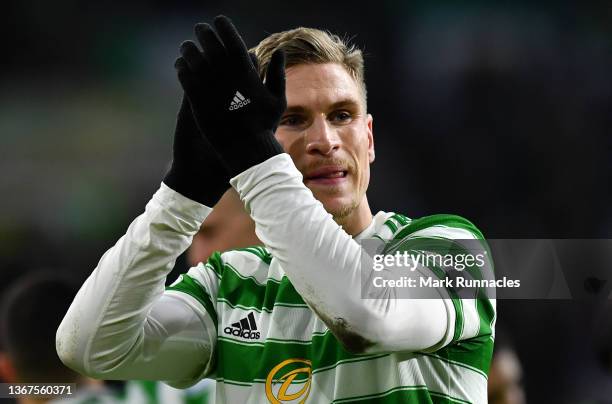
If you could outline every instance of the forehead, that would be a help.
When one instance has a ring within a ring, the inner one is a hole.
[[[355,81],[343,66],[335,63],[327,63],[325,64],[302,64],[290,67],[286,69],[286,91],[288,107],[299,106],[310,108],[323,107],[341,100],[351,99],[358,103],[361,99],[359,87]]]

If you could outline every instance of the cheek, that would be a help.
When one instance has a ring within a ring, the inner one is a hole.
[[[369,161],[361,156],[358,163],[358,187],[360,190],[365,187],[366,187],[369,182],[370,172]]]
[[[357,190],[360,191],[368,186],[370,175],[370,160],[368,151],[369,149],[369,143],[367,134],[360,126],[359,130],[355,130],[350,136],[351,142],[350,146],[352,155],[356,165],[357,177]]]
[[[288,134],[278,129],[275,135],[276,139],[282,147],[284,151],[290,155],[294,161],[301,153],[302,143],[299,141],[300,137],[298,136]]]
[[[369,142],[367,136],[367,134],[362,131],[355,131],[350,138],[351,138],[351,153],[354,157],[357,163],[362,171],[367,168],[363,166],[369,166]]]
[[[286,151],[288,148],[288,137],[282,130],[278,129],[277,129],[274,135],[275,138],[283,148]]]

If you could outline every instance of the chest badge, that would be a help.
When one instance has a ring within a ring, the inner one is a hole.
[[[270,403],[275,404],[282,404],[298,400],[300,404],[305,403],[310,391],[312,378],[312,372],[311,361],[298,358],[292,358],[281,362],[274,367],[267,375],[265,387],[266,395]]]

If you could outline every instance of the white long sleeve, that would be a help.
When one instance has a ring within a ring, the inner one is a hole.
[[[133,221],[124,236],[104,254],[96,268],[80,289],[57,332],[56,343],[58,354],[64,363],[78,372],[97,378],[164,380],[177,387],[192,385],[208,372],[216,340],[215,324],[196,300],[187,294],[168,292],[164,293],[165,278],[173,267],[176,259],[190,244],[193,236],[212,209],[183,197],[163,184],[146,207],[145,212]]]
[[[283,269],[300,295],[316,312],[348,350],[358,353],[429,350],[446,345],[452,338],[454,323],[454,310],[442,298],[430,299],[397,299],[392,288],[376,291],[378,299],[362,299],[361,294],[361,266],[372,268],[371,263],[360,262],[368,254],[362,254],[361,246],[338,225],[302,181],[302,177],[287,154],[281,154],[247,170],[231,180],[231,184],[237,190],[256,224],[256,234],[280,263]]]

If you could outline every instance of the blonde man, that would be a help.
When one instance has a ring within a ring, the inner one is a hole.
[[[100,378],[142,378],[164,380],[175,386],[187,387],[206,377],[217,378],[217,401],[230,403],[341,402],[486,402],[486,379],[492,350],[496,303],[489,298],[465,299],[440,285],[428,299],[399,299],[397,290],[389,286],[362,285],[362,275],[372,276],[372,261],[357,242],[371,237],[388,242],[388,253],[406,251],[415,241],[452,242],[456,239],[482,240],[482,234],[466,219],[450,215],[438,215],[412,220],[400,214],[381,212],[372,215],[366,195],[374,154],[373,117],[367,112],[362,53],[337,37],[318,30],[302,28],[271,35],[249,53],[232,23],[222,15],[215,20],[215,28],[201,23],[195,27],[202,50],[189,40],[181,45],[176,69],[187,98],[179,114],[172,167],[143,215],[135,219],[125,235],[104,257],[82,288],[58,332],[58,353],[72,368]],[[196,266],[164,292],[163,280],[177,258],[230,182],[255,224],[255,231],[263,246],[213,254],[207,262]],[[419,274],[437,274],[438,268],[413,263]]]

